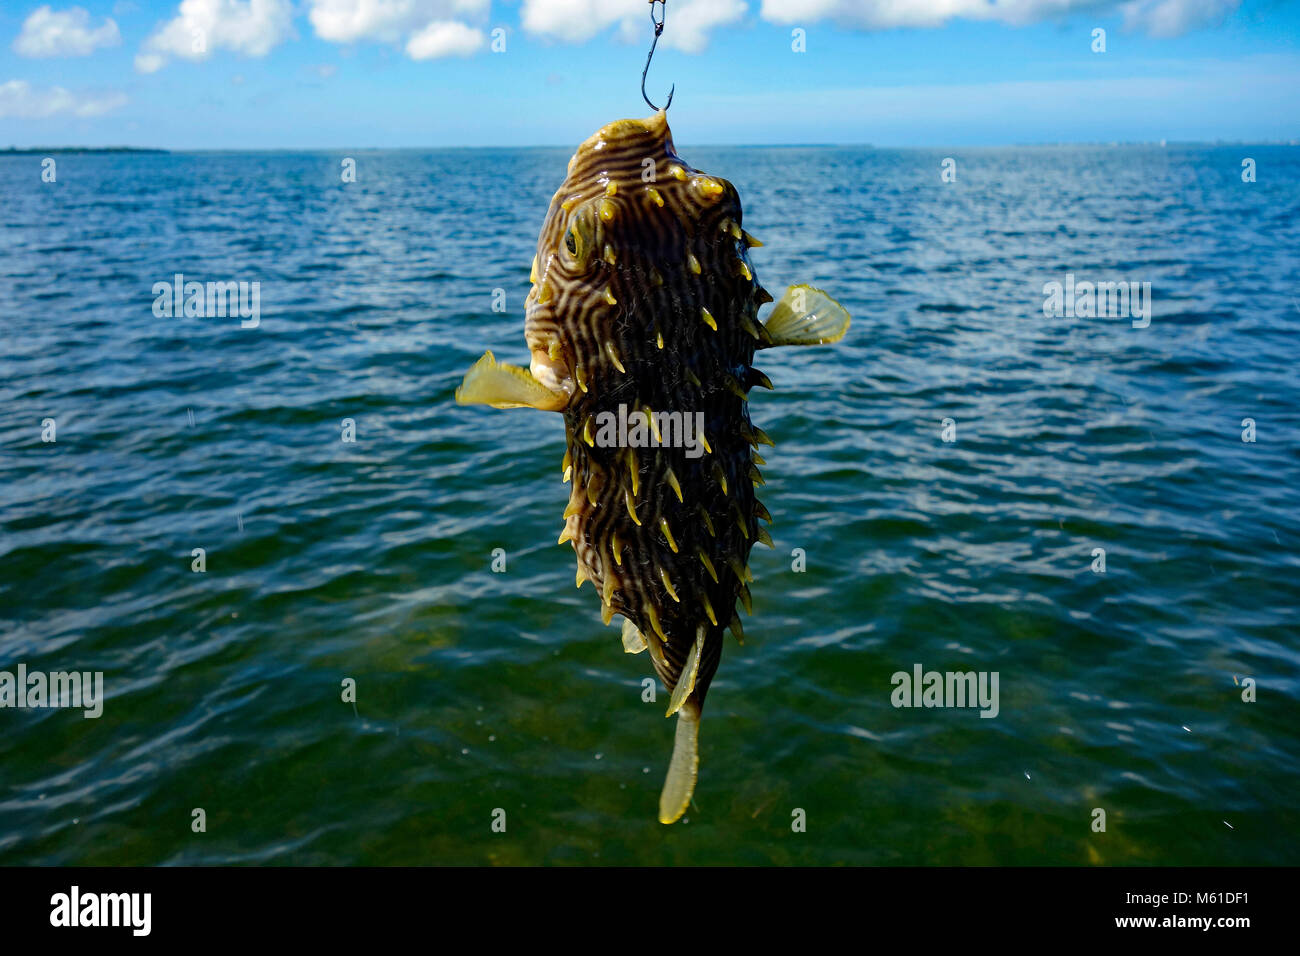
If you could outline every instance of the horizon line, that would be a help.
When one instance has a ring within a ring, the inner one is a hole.
[[[775,142],[753,143],[692,143],[690,149],[709,149],[852,148],[874,150],[992,149],[1082,147],[1151,147],[1300,146],[1300,138],[1287,139],[1233,140],[1115,140],[1044,141],[972,144],[935,143],[900,145],[879,145],[868,142]],[[31,155],[41,153],[139,153],[146,154],[239,153],[279,153],[483,150],[574,149],[572,144],[537,143],[527,144],[431,145],[397,146],[291,146],[169,147],[118,145],[91,146],[85,145],[0,146],[0,156]]]

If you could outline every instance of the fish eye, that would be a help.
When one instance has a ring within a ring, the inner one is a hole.
[[[568,261],[576,270],[585,271],[590,267],[592,252],[595,247],[596,237],[590,210],[579,210],[570,220],[563,237],[564,247],[568,253]]]

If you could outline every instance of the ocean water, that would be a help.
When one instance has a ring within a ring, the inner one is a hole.
[[[540,220],[569,158],[564,149],[58,156],[56,183],[42,183],[39,156],[0,159],[0,670],[103,672],[103,716],[67,709],[0,709],[0,864],[1300,864],[1300,666],[1296,615],[1300,570],[1300,150],[1283,147],[1053,147],[944,151],[849,148],[704,148],[678,143],[685,160],[738,185],[764,285],[812,282],[837,296],[855,320],[838,346],[760,354],[776,390],[753,397],[752,418],[776,439],[765,472],[776,549],[757,548],[746,646],[728,645],[704,715],[696,805],[672,828],[654,818],[673,733],[659,701],[641,700],[647,660],[624,654],[590,587],[575,591],[573,552],[555,544],[566,499],[560,416],[454,405],[453,388],[484,348],[526,365],[522,306]],[[260,320],[154,315],[154,285],[175,276],[260,283]],[[999,710],[894,707],[892,674],[923,669],[998,674]],[[1150,282],[1150,318],[1044,316],[1044,283],[1074,280]],[[340,181],[343,156],[356,159],[356,182]]]

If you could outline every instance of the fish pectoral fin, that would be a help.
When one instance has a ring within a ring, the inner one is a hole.
[[[498,408],[528,407],[551,411],[562,411],[570,398],[565,394],[548,388],[536,379],[529,370],[517,366],[497,362],[492,352],[488,350],[466,374],[462,383],[455,393],[455,400],[460,404],[486,404]]]
[[[684,814],[690,803],[698,775],[698,743],[699,711],[692,706],[679,711],[673,751],[660,799],[659,810],[659,821],[664,824],[674,823]]]
[[[819,345],[833,343],[844,337],[850,325],[850,315],[840,304],[824,292],[809,285],[797,285],[789,288],[776,305],[765,323],[768,341],[758,347]]]
[[[647,646],[645,639],[638,629],[630,620],[624,619],[622,627],[622,642],[625,653],[636,654],[646,650]]]
[[[693,691],[695,686],[706,631],[702,624],[697,630],[697,637],[683,665],[680,676],[672,692],[666,716],[671,716],[679,711],[686,700]]]

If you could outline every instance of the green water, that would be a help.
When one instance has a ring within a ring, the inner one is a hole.
[[[815,282],[854,313],[850,336],[833,348],[763,354],[776,390],[752,401],[752,418],[776,439],[764,470],[776,549],[757,548],[746,646],[728,645],[704,714],[696,805],[671,828],[654,818],[674,728],[642,693],[649,662],[624,653],[591,588],[575,591],[572,549],[555,545],[567,496],[560,416],[454,406],[451,391],[482,349],[523,362],[522,306],[537,229],[568,155],[555,150],[360,153],[358,182],[339,184],[335,154],[80,156],[61,159],[57,189],[32,190],[27,158],[0,157],[0,333],[0,669],[103,671],[106,702],[98,720],[72,710],[0,709],[0,864],[239,863],[314,864],[1275,864],[1300,862],[1297,609],[1300,164],[1293,149],[1251,147],[1269,180],[1243,187],[1236,148],[971,150],[956,185],[939,181],[940,152],[823,149],[690,149],[685,159],[738,185],[765,285]],[[152,285],[175,275],[261,282],[261,321],[154,316]],[[1152,282],[1152,320],[1043,317],[1043,286],[1066,276]],[[999,712],[893,707],[891,675],[913,668],[999,674]],[[206,572],[191,571],[192,549],[206,549]],[[57,421],[57,442],[42,442],[43,419]],[[1257,442],[1241,441],[1245,417],[1257,422]]]

